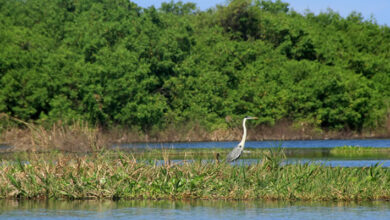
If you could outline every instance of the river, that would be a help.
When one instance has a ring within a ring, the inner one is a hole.
[[[390,167],[390,153],[378,154],[369,156],[369,155],[349,157],[335,157],[329,154],[331,148],[343,146],[352,146],[382,148],[390,147],[390,139],[339,139],[337,140],[302,140],[280,141],[247,141],[245,145],[246,149],[267,148],[284,148],[287,156],[285,163],[319,163],[326,166],[353,167],[366,167],[373,166],[377,164],[384,167]],[[126,150],[127,149],[202,149],[232,148],[237,145],[237,142],[174,142],[170,143],[136,143],[117,145],[112,147]],[[249,164],[258,162],[258,160],[254,158],[250,158],[250,153],[244,153],[240,160],[239,160],[233,164]],[[180,160],[172,160],[175,162],[180,162]],[[162,163],[164,161],[158,161]]]
[[[373,147],[390,147],[390,139],[338,139],[336,140],[300,140],[278,141],[247,141],[244,147],[255,148],[273,148],[277,147],[290,148],[331,148],[343,146],[350,146]],[[116,145],[113,147],[126,148],[232,148],[238,144],[236,140],[235,142],[180,142],[158,143],[136,143]]]
[[[150,201],[146,200],[136,201],[48,201],[30,201],[0,200],[0,218],[7,219],[88,219],[186,219],[194,220],[205,219],[295,219],[299,220],[312,219],[390,219],[390,202],[380,201],[359,203],[331,202],[302,202],[248,201],[203,201],[199,200],[193,201]]]

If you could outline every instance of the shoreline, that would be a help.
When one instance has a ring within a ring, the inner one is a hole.
[[[240,127],[210,131],[198,126],[181,128],[175,127],[170,127],[160,131],[145,133],[129,129],[116,127],[111,129],[106,129],[98,127],[91,127],[84,123],[79,122],[71,125],[54,125],[49,128],[44,127],[40,125],[29,124],[28,128],[19,128],[15,127],[5,128],[0,134],[0,145],[14,146],[9,151],[61,150],[66,151],[78,151],[82,152],[106,149],[110,146],[119,144],[152,143],[208,142],[221,142],[240,141],[242,137],[242,128]],[[247,141],[283,141],[306,140],[333,140],[344,139],[348,140],[361,139],[390,139],[390,128],[383,128],[375,130],[358,132],[346,130],[342,131],[327,131],[316,128],[306,127],[295,128],[292,123],[279,123],[274,126],[268,126],[262,125],[248,128],[248,132]]]

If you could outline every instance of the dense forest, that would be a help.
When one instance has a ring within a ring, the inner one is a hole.
[[[105,127],[120,126],[142,131],[163,129],[184,124],[196,124],[210,130],[221,129],[239,126],[244,115],[259,116],[257,124],[272,126],[283,120],[327,130],[371,130],[385,127],[389,117],[390,107],[390,27],[376,24],[374,19],[366,19],[356,12],[344,18],[332,10],[318,14],[308,12],[301,14],[290,9],[288,4],[278,0],[234,0],[201,12],[194,3],[170,2],[162,3],[160,7],[142,8],[127,0],[0,0],[0,114],[39,124],[70,123],[76,120],[85,121],[92,125]]]

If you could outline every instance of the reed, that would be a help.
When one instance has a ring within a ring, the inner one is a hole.
[[[390,199],[390,170],[379,165],[363,168],[326,167],[319,164],[296,164],[280,165],[283,158],[283,152],[275,152],[264,153],[256,164],[246,165],[234,165],[221,162],[211,161],[207,162],[199,160],[176,162],[171,161],[168,154],[161,153],[165,159],[162,163],[151,159],[135,158],[133,153],[117,151],[102,151],[90,154],[68,154],[57,152],[46,154],[31,153],[17,159],[0,159],[0,198],[15,199],[151,199],[213,199],[236,200],[329,200],[350,201]]]
[[[72,152],[87,152],[99,150],[109,145],[109,139],[107,135],[103,135],[102,129],[98,127],[92,127],[88,125],[88,123],[80,120],[75,121],[71,124],[63,124],[61,121],[46,127],[42,125],[28,122],[4,114],[0,114],[0,120],[7,122],[8,125],[0,125],[0,143],[4,143],[13,147],[7,150],[15,152],[20,151],[49,151],[58,150]],[[20,127],[16,126],[15,123],[21,126]]]

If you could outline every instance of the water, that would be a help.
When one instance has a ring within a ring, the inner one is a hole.
[[[28,201],[0,200],[0,219],[53,219],[151,219],[176,219],[180,218],[193,220],[204,219],[238,219],[242,220],[249,219],[300,219],[298,220],[310,219],[390,219],[390,202],[381,201],[360,203],[330,202],[288,202],[256,201],[203,201],[199,200],[185,201],[150,201],[146,200],[138,201],[121,201],[117,202],[111,201]]]
[[[331,148],[343,146],[350,146],[373,147],[390,147],[390,139],[358,139],[348,140],[341,139],[337,140],[302,140],[280,141],[247,141],[245,145],[246,147],[255,148],[272,148],[276,147],[291,148]],[[113,147],[126,148],[158,148],[156,149],[165,148],[231,148],[235,147],[239,143],[236,141],[234,142],[188,142],[166,143],[138,143],[117,145]]]
[[[390,139],[359,139],[357,140],[304,140],[282,141],[248,141],[246,144],[246,148],[271,148],[280,147],[285,148],[287,159],[286,163],[319,163],[325,166],[340,167],[369,167],[378,164],[384,167],[390,167],[390,153],[378,153],[374,155],[370,155],[356,156],[348,158],[339,157],[335,157],[329,154],[330,150],[335,147],[342,146],[380,147],[390,147]],[[150,143],[126,144],[115,146],[124,149],[133,149],[131,148],[144,149],[153,148],[158,149],[165,148],[192,149],[200,148],[204,149],[209,148],[211,149],[216,148],[233,148],[238,142],[180,142],[178,143]],[[244,153],[240,160],[237,163],[249,164],[258,162],[258,157],[257,159],[249,153]],[[13,154],[0,153],[0,159],[4,158],[8,159],[13,157]],[[176,158],[174,155],[169,158],[176,163],[181,163],[184,158]],[[157,163],[161,164],[165,161],[157,160]]]
[[[6,150],[12,148],[8,145],[0,144],[0,150]]]
[[[303,140],[281,141],[250,141],[246,142],[246,148],[274,148],[281,147],[286,149],[285,151],[288,158],[287,163],[318,163],[325,166],[340,167],[369,167],[378,164],[384,167],[390,167],[390,154],[385,153],[372,156],[358,156],[351,158],[333,157],[329,154],[330,150],[335,147],[346,146],[375,147],[390,147],[390,139],[362,139],[346,140],[341,139],[337,140]],[[182,149],[211,148],[209,149],[222,148],[232,148],[236,146],[238,142],[180,142],[176,143],[146,143],[126,144],[115,146],[124,149],[168,149],[166,148]],[[246,164],[257,163],[257,159],[251,158],[250,154],[243,154],[243,157],[236,163],[242,163]],[[173,162],[180,163],[180,160],[173,160]]]

